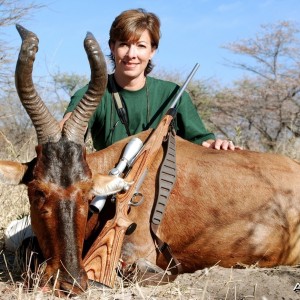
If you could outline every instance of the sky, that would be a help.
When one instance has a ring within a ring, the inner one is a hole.
[[[224,49],[222,45],[243,39],[254,37],[262,24],[273,23],[283,20],[290,21],[298,21],[300,13],[300,0],[163,0],[73,0],[38,0],[34,1],[47,7],[33,13],[29,19],[20,24],[36,33],[40,41],[39,48],[34,67],[34,76],[46,76],[56,71],[80,74],[89,77],[90,73],[88,61],[82,44],[88,30],[92,32],[100,44],[105,55],[109,55],[108,40],[108,35],[111,24],[116,16],[125,10],[135,8],[143,8],[158,15],[161,21],[161,30],[162,36],[158,50],[153,60],[157,70],[163,70],[167,72],[175,72],[185,76],[191,71],[195,64],[199,63],[200,67],[195,76],[196,79],[205,80],[217,80],[225,85],[241,77],[241,71],[230,67],[226,65],[226,60],[239,61],[241,58]],[[13,25],[5,29],[6,38],[16,49],[16,55],[21,42],[20,38]],[[32,2],[27,0],[22,2]]]

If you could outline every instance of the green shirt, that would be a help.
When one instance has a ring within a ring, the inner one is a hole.
[[[118,91],[124,101],[128,116],[130,133],[135,134],[150,128],[156,128],[170,106],[179,86],[174,83],[147,76],[146,81],[146,85],[141,89],[137,91],[129,91],[118,87]],[[108,85],[101,101],[89,122],[89,127],[93,141],[94,146],[96,150],[103,149],[112,144],[126,137],[127,137],[125,127],[120,121],[114,104],[110,87]],[[177,114],[175,119],[177,135],[194,143],[200,144],[204,141],[210,139],[215,139],[214,134],[207,131],[192,102],[188,93],[185,91],[179,101]],[[65,113],[73,111],[87,90],[87,85],[75,93],[72,97],[68,107]]]

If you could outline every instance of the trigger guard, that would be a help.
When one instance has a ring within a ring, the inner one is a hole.
[[[144,197],[142,193],[138,192],[134,193],[134,194],[129,203],[129,205],[133,206],[137,206],[141,205],[144,201]],[[136,197],[140,197],[142,198],[138,201],[134,201],[134,200]]]

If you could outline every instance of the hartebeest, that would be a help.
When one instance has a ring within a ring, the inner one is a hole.
[[[185,272],[190,272],[216,264],[227,267],[233,266],[239,263],[267,267],[298,264],[300,260],[300,167],[296,161],[279,155],[258,153],[249,151],[218,151],[199,146],[177,137],[177,179],[162,222],[157,233],[160,238],[169,244]],[[123,149],[128,140],[123,140],[101,151],[86,155],[84,143],[84,135],[88,121],[98,103],[105,88],[107,78],[105,60],[92,35],[86,36],[85,45],[91,67],[91,81],[87,93],[62,130],[47,110],[35,90],[32,81],[32,67],[38,45],[38,38],[33,34],[18,26],[23,41],[16,69],[16,86],[21,101],[33,122],[38,136],[38,145],[36,149],[36,158],[27,164],[0,161],[0,178],[2,182],[9,184],[27,183],[31,212],[32,225],[47,264],[44,281],[56,282],[56,288],[71,290],[74,278],[78,284],[72,289],[76,293],[87,288],[87,277],[82,262],[84,244],[88,248],[89,240],[96,237],[92,217],[87,224],[88,216],[88,207],[93,195],[101,190],[103,182],[98,174],[107,174],[120,159]],[[162,158],[162,149],[151,166],[141,189],[145,199],[144,203],[137,207],[132,207],[128,217],[138,225],[136,231],[125,239],[122,251],[122,259],[125,264],[130,264],[142,258],[163,268],[167,267],[166,263],[157,252],[149,228],[149,221],[157,188],[157,174]],[[108,203],[96,221],[102,223],[113,215],[113,203]],[[149,134],[149,130],[138,135],[144,141]]]

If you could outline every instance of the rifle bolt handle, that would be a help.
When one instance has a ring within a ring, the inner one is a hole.
[[[129,225],[125,233],[127,235],[129,235],[133,233],[137,227],[137,224],[135,223],[133,223]]]

